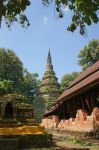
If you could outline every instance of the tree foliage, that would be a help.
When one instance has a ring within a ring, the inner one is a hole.
[[[18,90],[20,86],[23,79],[23,65],[22,63],[13,51],[9,49],[0,49],[0,78],[3,80],[9,80],[13,82],[13,88],[16,92]]]
[[[80,27],[80,34],[84,35],[87,24],[88,26],[92,24],[93,23],[98,23],[99,21],[98,13],[99,7],[99,0],[42,0],[42,1],[44,5],[48,5],[53,2],[54,2],[56,11],[59,18],[63,18],[64,17],[64,13],[63,8],[69,8],[69,9],[72,13],[72,20],[71,25],[66,29],[69,31],[73,32],[78,28],[76,27]],[[20,23],[23,27],[26,26],[30,26],[29,21],[26,15],[25,16],[25,11],[27,8],[27,7],[31,5],[30,0],[0,0],[0,19],[1,23],[3,18],[4,18],[8,27],[14,22],[16,22]]]
[[[36,78],[38,78],[38,74],[37,73],[33,74],[28,72],[26,69],[24,73],[23,86],[23,94],[27,97],[29,97],[27,98],[31,101],[30,102],[32,101],[38,96],[39,92],[39,85],[40,81]]]
[[[36,78],[38,78],[38,74],[32,74],[27,71],[24,68],[22,62],[20,60],[12,50],[6,49],[0,49],[0,95],[4,94],[15,93],[23,95],[23,98],[24,96],[26,100],[27,98],[29,102],[32,102],[37,96],[39,92],[38,88],[39,84],[40,81]]]
[[[0,95],[2,95],[10,93],[13,91],[13,82],[9,80],[4,80],[6,79],[2,80],[0,78]]]
[[[74,72],[72,73],[66,74],[62,77],[60,85],[62,93],[65,89],[67,89],[71,83],[79,74],[78,72]]]
[[[15,22],[15,21],[20,23],[22,26],[27,25],[25,26],[29,26],[29,22],[24,12],[26,10],[27,6],[31,6],[29,5],[31,4],[29,0],[0,0],[0,19],[1,21],[3,17],[5,18],[7,26],[9,27],[11,24],[11,23]]]
[[[90,41],[88,45],[84,47],[85,48],[81,50],[79,56],[78,55],[79,60],[79,64],[81,65],[83,70],[87,69],[87,68],[99,60],[99,40],[94,40]]]
[[[69,31],[73,32],[78,28],[76,27],[80,27],[80,34],[84,35],[87,24],[88,26],[92,24],[93,23],[98,23],[99,21],[98,13],[99,7],[99,0],[42,0],[44,5],[48,5],[49,4],[53,1],[54,1],[56,10],[57,13],[59,18],[63,18],[64,16],[63,8],[65,7],[66,8],[67,6],[72,13],[72,20],[71,25],[66,29]]]

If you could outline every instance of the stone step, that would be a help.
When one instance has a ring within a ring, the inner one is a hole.
[[[3,126],[7,127],[14,126],[18,124],[17,120],[13,119],[1,119],[0,122],[0,127],[5,127]]]

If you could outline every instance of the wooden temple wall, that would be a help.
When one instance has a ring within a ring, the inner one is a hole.
[[[56,114],[57,115],[59,116],[60,120],[63,119],[75,118],[76,116],[77,110],[81,109],[87,113],[89,115],[91,115],[92,112],[95,107],[98,107],[99,109],[99,100],[96,99],[99,98],[99,86],[97,86],[97,87],[90,90],[79,95],[72,98],[73,99],[67,99],[69,100],[65,101],[60,105]]]
[[[46,117],[46,118],[42,120],[41,126],[44,126],[46,128],[54,128],[67,130],[74,131],[93,131],[99,129],[99,108],[95,107],[92,112],[90,116],[87,113],[82,110],[81,109],[77,111],[76,116],[75,118],[66,119],[62,119],[59,123],[59,118],[56,116],[52,116]]]

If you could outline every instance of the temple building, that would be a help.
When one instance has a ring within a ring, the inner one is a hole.
[[[52,104],[56,101],[56,99],[60,94],[60,86],[58,82],[58,78],[57,78],[53,69],[53,67],[51,57],[50,51],[49,49],[48,55],[46,69],[40,85],[40,94],[42,98],[43,101],[44,99],[45,106],[46,107],[45,110],[46,112]]]
[[[13,94],[8,94],[0,96],[0,126],[4,126],[3,127],[7,125],[7,126],[11,125],[10,126],[16,125],[27,124],[32,124],[34,123],[33,114],[33,108],[32,104],[30,104],[27,102],[26,101],[24,97],[21,96],[23,95]]]
[[[78,131],[91,131],[99,129],[99,61],[97,62],[91,66],[86,70],[79,74],[79,75],[71,84],[68,89],[67,89],[61,94],[53,105],[49,110],[48,112],[44,114],[44,118],[42,121],[42,126],[44,126],[48,128],[55,128],[69,130]]]

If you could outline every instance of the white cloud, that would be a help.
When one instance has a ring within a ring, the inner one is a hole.
[[[69,7],[67,6],[62,9],[64,13],[66,13],[70,11]]]
[[[48,17],[46,16],[44,16],[43,20],[44,24],[48,24]]]

